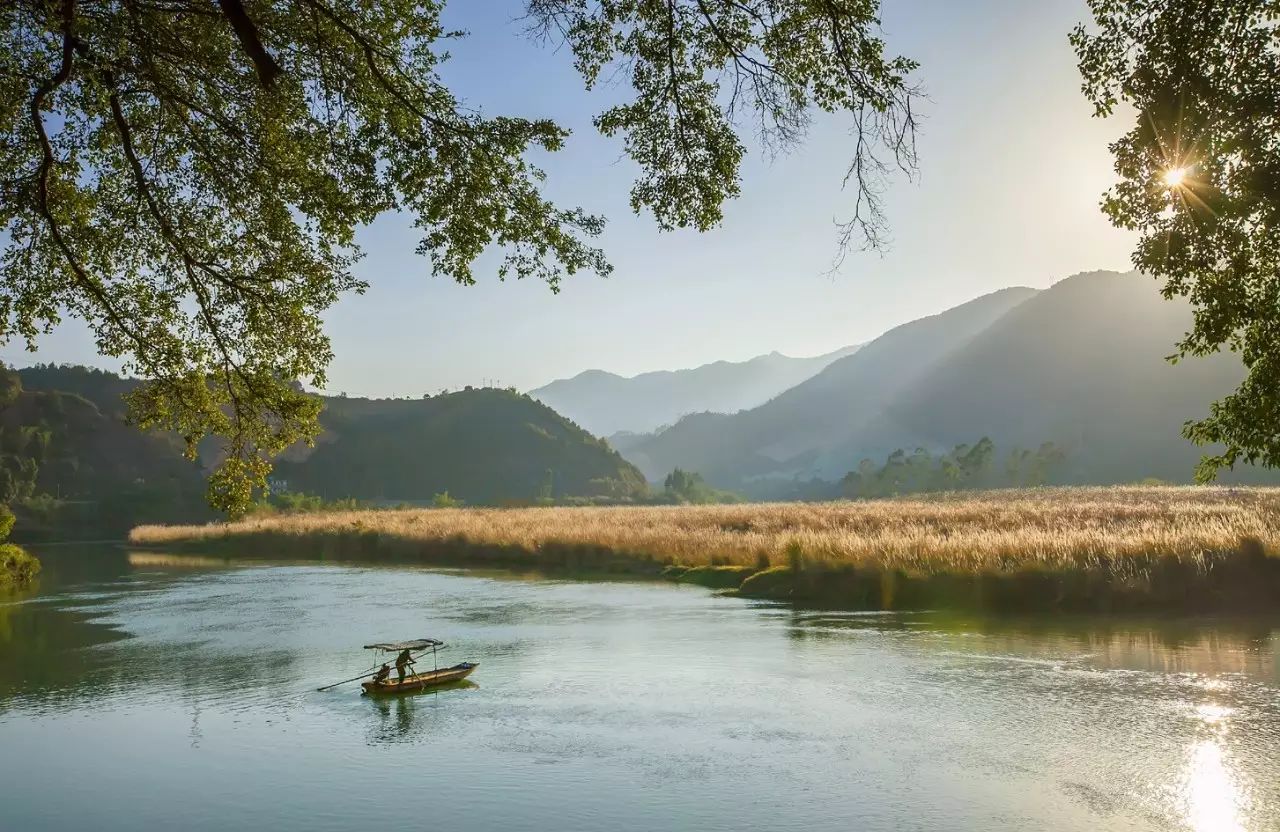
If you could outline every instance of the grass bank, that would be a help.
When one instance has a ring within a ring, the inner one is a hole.
[[[130,533],[138,545],[287,557],[400,559],[427,563],[658,575],[735,591],[742,595],[820,605],[870,609],[951,608],[1018,611],[1151,611],[1280,610],[1280,489],[1238,489],[1199,487],[1112,487],[1005,490],[853,502],[641,507],[567,507],[511,509],[432,509],[287,515],[200,526],[142,526]]]
[[[9,543],[0,543],[0,590],[4,590],[25,587],[32,582],[40,569],[40,564],[37,558],[19,546]]]

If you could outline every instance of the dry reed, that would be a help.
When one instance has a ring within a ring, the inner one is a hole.
[[[1162,557],[1192,566],[1202,565],[1206,557],[1248,547],[1265,553],[1280,550],[1280,489],[1205,487],[1087,487],[970,492],[857,502],[753,504],[710,506],[419,509],[280,515],[202,526],[142,526],[130,533],[132,543],[157,546],[247,542],[251,539],[304,542],[351,535],[372,535],[406,544],[496,547],[535,554],[548,547],[581,547],[689,566],[783,564],[800,552],[807,565],[895,570],[914,575],[996,573],[1025,570],[1076,571],[1100,568],[1122,573],[1129,558],[1145,564]]]

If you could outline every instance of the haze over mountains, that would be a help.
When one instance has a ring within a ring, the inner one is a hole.
[[[1153,477],[1188,482],[1201,451],[1179,436],[1183,422],[1205,415],[1209,402],[1231,391],[1245,373],[1237,356],[1227,354],[1169,364],[1164,359],[1191,324],[1188,304],[1161,298],[1154,281],[1136,274],[1096,272],[1072,276],[1043,291],[1021,288],[1005,289],[934,316],[898,327],[761,406],[733,415],[706,413],[686,417],[667,430],[629,442],[624,453],[652,479],[677,466],[701,472],[712,484],[760,497],[784,496],[796,479],[837,480],[866,457],[881,462],[895,448],[940,451],[987,436],[1003,447],[1035,447],[1050,440],[1066,449],[1063,481],[1107,483]],[[1270,475],[1245,469],[1233,478],[1250,480]]]
[[[1150,477],[1187,483],[1201,451],[1179,435],[1183,422],[1204,416],[1210,403],[1233,390],[1245,372],[1237,355],[1223,354],[1171,364],[1164,360],[1192,322],[1187,303],[1162,299],[1154,281],[1133,273],[1093,272],[1069,277],[1046,290],[1011,287],[893,329],[862,347],[805,360],[768,356],[628,379],[593,372],[534,391],[545,401],[561,394],[567,414],[515,391],[482,388],[422,399],[327,398],[321,420],[325,431],[316,448],[294,447],[278,461],[276,487],[333,499],[423,502],[444,491],[473,505],[589,500],[630,502],[663,499],[645,486],[678,468],[700,473],[710,485],[756,498],[834,497],[841,478],[867,458],[878,464],[895,449],[939,453],[988,436],[1002,453],[1052,442],[1061,453],[1052,484],[1132,482]],[[32,532],[66,523],[115,531],[133,521],[205,519],[203,468],[181,459],[182,443],[173,435],[141,433],[125,424],[121,395],[139,382],[87,368],[47,365],[0,373],[0,489],[20,513],[21,527]],[[616,434],[608,443],[588,432],[658,423],[694,406],[741,410],[731,413],[698,412],[653,433]],[[1224,476],[1225,481],[1278,481],[1277,473],[1245,469]],[[216,457],[216,443],[200,446],[202,463]]]
[[[680,466],[698,471],[714,483],[741,486],[746,479],[768,475],[812,474],[819,449],[836,446],[880,415],[886,402],[931,367],[938,357],[961,346],[1008,311],[1035,294],[1035,290],[1023,287],[1000,290],[940,314],[902,325],[863,346],[858,352],[833,362],[822,371],[757,408],[732,415],[713,413],[695,414],[629,449],[629,456],[648,475],[676,466],[668,464],[678,457]]]
[[[849,346],[821,356],[797,358],[774,352],[741,362],[718,361],[689,369],[649,372],[627,378],[601,370],[587,370],[571,378],[558,380],[532,391],[530,395],[598,436],[610,436],[619,432],[638,433],[649,432],[673,423],[686,414],[706,411],[732,413],[757,406],[818,373],[833,362],[857,351],[858,346]]]

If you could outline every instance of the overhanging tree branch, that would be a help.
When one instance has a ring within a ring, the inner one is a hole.
[[[247,12],[241,0],[218,0],[218,4],[224,16],[234,31],[241,46],[253,65],[259,80],[263,87],[270,88],[284,71],[263,44],[258,28]]]

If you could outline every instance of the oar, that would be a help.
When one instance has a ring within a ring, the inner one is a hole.
[[[317,691],[323,691],[354,681],[375,675],[375,672],[366,672],[358,676],[333,684],[318,688]]]

